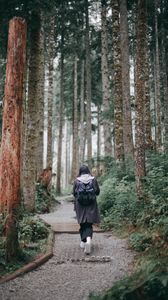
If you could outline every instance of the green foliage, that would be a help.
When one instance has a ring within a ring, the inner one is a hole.
[[[117,283],[109,290],[102,295],[91,295],[90,300],[166,300],[168,293],[168,269],[164,266],[168,266],[167,252],[168,230],[168,205],[167,201],[168,197],[168,154],[158,154],[148,153],[146,162],[147,170],[145,181],[146,200],[142,201],[137,201],[135,190],[135,182],[132,169],[130,164],[129,169],[127,163],[127,170],[120,167],[118,169],[112,160],[107,174],[101,180],[102,183],[101,194],[98,199],[101,213],[104,221],[104,227],[109,229],[114,228],[125,228],[125,225],[130,225],[134,232],[130,235],[129,240],[131,247],[138,252],[143,252],[143,256],[139,260],[139,272]]]
[[[51,196],[49,192],[48,192],[46,188],[40,185],[39,184],[36,188],[36,192],[35,205],[35,211],[38,213],[46,213],[50,211],[51,203]]]
[[[101,193],[98,199],[101,213],[104,219],[105,227],[107,228],[120,226],[124,223],[131,224],[135,226],[145,226],[152,230],[159,230],[160,234],[166,239],[168,228],[168,205],[167,201],[168,197],[168,163],[167,165],[168,158],[168,154],[153,154],[149,153],[147,156],[147,174],[145,179],[146,191],[146,197],[145,201],[138,201],[136,197],[135,186],[135,180],[133,172],[133,164],[129,161],[126,165],[126,169],[116,165],[113,160],[109,161],[109,166],[108,173],[103,176],[100,181],[102,184]]]
[[[35,242],[41,239],[45,239],[48,235],[48,231],[49,233],[47,226],[40,220],[33,219],[32,217],[25,217],[19,224],[19,238],[20,240],[24,240],[24,242]]]
[[[136,233],[131,234],[129,238],[130,243],[133,249],[137,251],[144,251],[149,248],[152,244],[152,239],[151,235],[150,235],[146,232],[141,232],[143,233],[138,232],[134,232]]]
[[[137,203],[134,184],[130,184],[125,180],[118,182],[109,179],[104,183],[101,195],[99,198],[100,208],[101,213],[104,215],[104,226],[109,229],[113,227],[117,228],[123,226],[123,222],[127,223],[129,225],[133,225],[135,224],[137,215],[139,211],[139,206]],[[111,194],[110,192],[111,189]]]
[[[103,295],[94,295],[92,294],[89,299],[92,300],[167,300],[168,290],[168,271],[166,268],[163,270],[159,270],[144,274],[145,273],[141,271],[133,275],[129,278],[125,278],[125,279],[117,283]]]
[[[6,263],[5,256],[6,239],[4,235],[3,237],[3,233],[4,219],[2,215],[0,215],[0,274],[1,276],[7,273],[8,273],[12,272],[34,259],[35,256],[40,252],[44,251],[44,244],[46,244],[46,240],[48,236],[49,231],[48,226],[44,224],[44,222],[38,219],[35,219],[33,216],[27,215],[22,216],[22,220],[20,220],[18,227],[18,231],[19,241],[20,247],[17,259],[14,261]]]

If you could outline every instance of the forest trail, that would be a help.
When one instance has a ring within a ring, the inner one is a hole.
[[[91,254],[86,256],[83,252],[79,245],[80,241],[79,237],[78,228],[72,203],[66,199],[61,198],[60,203],[54,212],[40,216],[41,218],[51,225],[55,232],[54,255],[49,261],[37,269],[13,280],[5,283],[0,286],[0,299],[3,300],[64,300],[87,300],[90,292],[101,292],[111,287],[114,282],[131,272],[132,265],[134,258],[134,253],[128,249],[127,240],[114,237],[111,232],[101,232],[96,227],[93,237],[93,244]]]

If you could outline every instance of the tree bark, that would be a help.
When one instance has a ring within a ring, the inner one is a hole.
[[[123,133],[124,147],[124,151],[125,157],[133,159],[134,153],[133,141],[132,130],[131,104],[130,101],[130,74],[129,53],[129,47],[128,30],[127,9],[127,1],[125,0],[120,0],[120,32],[121,52],[122,74],[122,85],[123,107]]]
[[[111,126],[112,126],[109,114],[110,108],[110,92],[109,79],[108,58],[108,48],[107,27],[106,15],[107,5],[107,1],[105,0],[101,0],[101,60],[102,80],[102,86],[103,106],[103,116],[104,114],[103,121],[104,142],[104,152],[105,156],[107,156],[111,157],[112,153],[112,145]]]
[[[85,37],[86,57],[86,100],[87,102],[86,107],[86,111],[87,137],[87,159],[88,165],[91,169],[92,165],[92,133],[91,114],[91,64],[90,51],[89,32],[89,25],[88,6],[88,0],[85,0],[85,27],[86,25],[85,32]]]
[[[145,54],[146,46],[145,48],[146,42],[146,0],[138,0],[138,7],[137,30],[137,38],[136,61],[136,81],[135,85],[136,89],[136,109],[135,132],[135,165],[136,183],[137,195],[140,200],[144,197],[143,180],[145,173],[145,144],[144,121],[144,114],[145,92]]]
[[[155,94],[156,100],[156,149],[159,150],[161,146],[162,141],[161,136],[161,105],[160,100],[161,102],[160,87],[160,69],[159,54],[159,50],[158,31],[158,18],[157,14],[158,6],[158,0],[155,0],[155,42],[156,60],[156,96]]]
[[[71,126],[69,121],[67,119],[65,125],[66,123],[66,160],[65,173],[66,178],[65,183],[66,181],[66,185],[67,187],[70,182],[70,178],[71,180],[70,175],[70,151],[71,145],[70,141],[71,135],[70,130],[71,132]]]
[[[53,167],[52,166],[52,124],[53,106],[53,73],[54,67],[53,69],[54,51],[54,33],[55,17],[53,17],[52,16],[50,25],[49,44],[49,48],[48,59],[49,63],[48,72],[48,79],[49,83],[48,90],[48,122],[47,146],[47,166]]]
[[[122,86],[121,59],[120,41],[120,37],[119,14],[119,9],[118,0],[114,0],[113,2],[112,0],[112,12],[113,34],[113,56],[114,74],[113,78],[114,82],[114,129],[115,157],[118,162],[123,162],[124,160],[124,153],[123,132],[123,110],[122,95],[121,90],[122,92]]]
[[[58,142],[57,161],[57,168],[56,177],[57,175],[56,184],[56,190],[58,194],[61,194],[61,176],[62,158],[62,144],[63,126],[63,117],[64,99],[64,54],[63,52],[64,38],[62,34],[62,49],[61,53],[60,70],[61,75],[60,76],[60,98],[59,117],[59,125]]]
[[[100,165],[101,149],[101,141],[100,122],[101,106],[102,105],[98,104],[97,109],[97,176],[101,175],[100,174]]]
[[[150,99],[150,92],[149,73],[149,53],[148,44],[148,40],[146,37],[145,53],[146,51],[145,60],[145,71],[144,69],[145,75],[145,95],[144,114],[144,124],[145,142],[145,149],[153,149],[152,133],[151,124],[151,113],[150,106],[151,108]]]
[[[25,161],[24,178],[23,194],[24,200],[24,204],[26,209],[31,212],[34,211],[35,201],[35,192],[36,190],[35,185],[37,177],[37,148],[39,121],[38,113],[39,105],[38,100],[39,102],[39,76],[40,62],[41,64],[40,57],[40,19],[39,15],[34,13],[33,18],[34,22],[36,22],[36,26],[31,30],[30,37],[30,51],[29,68],[28,91],[27,116],[26,133],[25,152],[24,157]]]
[[[19,245],[18,241],[17,224],[17,210],[20,204],[21,198],[20,192],[21,156],[21,135],[22,113],[23,82],[24,80],[25,55],[26,49],[26,24],[24,19],[14,17],[9,24],[8,47],[6,73],[5,92],[3,114],[3,119],[2,140],[0,160],[0,191],[1,211],[7,210],[7,216],[5,224],[6,244],[6,258],[8,262],[18,255],[18,249]]]
[[[81,87],[80,104],[80,156],[79,163],[81,166],[84,162],[84,138],[85,134],[84,121],[84,114],[85,112],[84,107],[84,103],[85,91],[84,93],[85,85],[85,64],[84,60],[82,60],[81,65]]]
[[[166,51],[165,47],[166,41],[166,37],[164,19],[165,16],[163,10],[164,5],[164,1],[162,0],[161,3],[161,10],[162,16],[161,20],[162,24],[161,25],[161,34],[162,42],[161,47],[162,59],[162,63],[163,81],[163,96],[164,100],[163,102],[164,120],[164,149],[167,153],[168,149],[168,81],[167,74],[166,55]]]
[[[43,142],[44,128],[44,88],[45,72],[44,53],[44,29],[43,18],[42,20],[40,33],[39,46],[39,67],[38,86],[38,101],[37,99],[38,105],[38,115],[39,121],[38,119],[39,127],[38,141],[37,143],[38,147],[37,148],[37,178],[42,173],[43,167],[43,160],[44,146]]]
[[[79,153],[78,148],[79,150],[78,144],[79,146],[78,135],[78,101],[77,86],[78,82],[77,81],[77,56],[75,56],[74,65],[74,89],[73,106],[73,143],[72,152],[73,150],[72,157],[72,169],[71,178],[73,182],[78,173],[78,168],[79,162],[78,164],[79,158],[78,160]]]

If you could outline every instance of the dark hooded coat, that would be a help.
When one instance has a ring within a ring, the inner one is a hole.
[[[74,182],[73,191],[74,198],[75,196],[74,208],[76,212],[77,220],[79,224],[88,222],[89,223],[93,223],[97,224],[100,223],[100,216],[97,204],[97,202],[95,199],[94,203],[88,206],[83,206],[78,202],[77,197],[77,192],[76,192],[78,187],[79,181],[82,181],[84,183],[88,183],[92,178],[93,182],[93,185],[95,192],[96,195],[99,195],[100,191],[98,183],[95,177],[94,177],[89,174],[82,174],[79,178],[78,176]]]

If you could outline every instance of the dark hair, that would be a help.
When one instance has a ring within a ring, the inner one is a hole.
[[[79,170],[79,172],[78,176],[81,176],[83,174],[91,174],[89,169],[87,165],[82,165]]]

